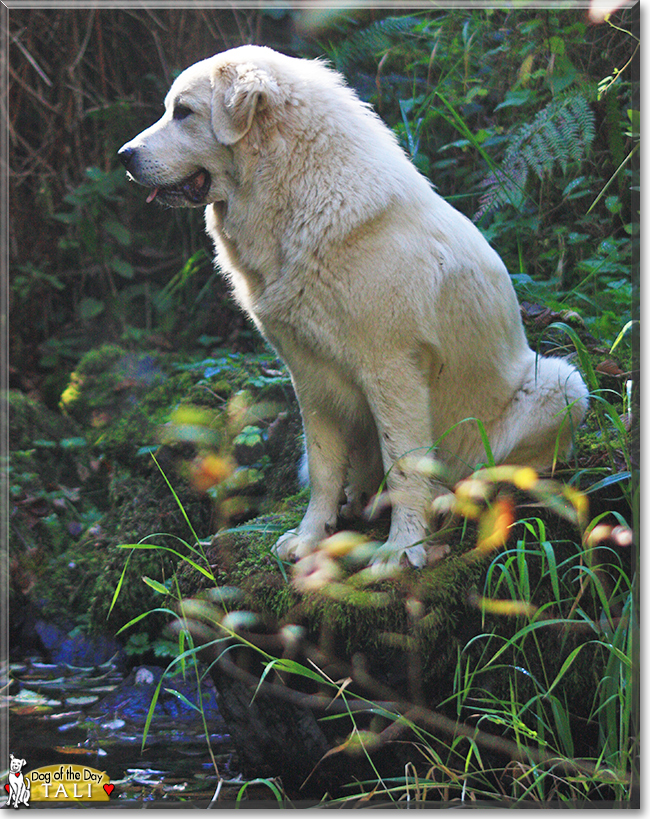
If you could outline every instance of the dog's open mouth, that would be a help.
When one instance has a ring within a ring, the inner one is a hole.
[[[156,187],[152,189],[146,199],[147,203],[152,202],[155,198],[172,205],[180,199],[184,199],[191,204],[198,205],[202,204],[205,200],[211,184],[211,178],[209,172],[204,169],[200,169],[175,185],[163,186]]]

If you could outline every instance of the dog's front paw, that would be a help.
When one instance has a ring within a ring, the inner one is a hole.
[[[386,572],[390,573],[396,569],[403,565],[409,565],[415,568],[421,568],[426,564],[427,558],[426,550],[424,544],[420,543],[409,546],[397,543],[392,543],[390,540],[378,548],[371,561],[371,566],[374,571],[379,574]]]
[[[272,550],[280,559],[289,560],[298,560],[306,556],[315,550],[318,544],[323,539],[313,535],[307,535],[301,534],[299,528],[288,531],[278,539]]]

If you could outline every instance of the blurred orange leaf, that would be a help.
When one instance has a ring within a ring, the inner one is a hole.
[[[466,554],[468,559],[478,559],[504,546],[509,535],[510,528],[514,521],[514,514],[513,505],[510,499],[504,498],[495,502],[480,518],[477,547]]]
[[[587,496],[570,486],[564,485],[562,488],[562,493],[572,505],[576,511],[579,523],[583,526],[585,525],[588,514],[589,503]]]
[[[189,474],[190,482],[197,491],[204,492],[214,485],[222,482],[232,474],[235,468],[234,464],[230,459],[215,455],[209,454],[197,459],[190,465]]]
[[[535,487],[539,480],[537,473],[531,467],[524,467],[522,468],[518,468],[514,473],[512,479],[514,485],[521,490],[529,490]]]

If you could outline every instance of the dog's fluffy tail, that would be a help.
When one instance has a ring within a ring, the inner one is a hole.
[[[588,405],[588,390],[578,370],[564,359],[535,356],[531,363],[528,376],[515,395],[499,425],[498,433],[492,441],[496,462],[529,465],[539,470],[546,469],[569,456],[577,428],[584,419]]]

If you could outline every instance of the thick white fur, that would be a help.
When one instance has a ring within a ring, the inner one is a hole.
[[[587,390],[578,372],[562,359],[537,357],[527,344],[513,287],[502,261],[473,224],[438,195],[404,155],[392,133],[336,74],[319,62],[293,59],[263,47],[243,46],[198,63],[179,76],[166,97],[166,115],[127,145],[137,153],[129,169],[136,180],[151,187],[177,183],[201,167],[210,171],[212,183],[205,197],[207,230],[215,242],[218,265],[231,282],[235,298],[288,365],[300,404],[308,454],[311,500],[300,526],[279,539],[275,549],[281,557],[303,557],[334,529],[345,483],[352,506],[375,493],[384,474],[393,500],[391,529],[380,559],[397,560],[403,552],[415,566],[424,563],[425,507],[441,489],[399,458],[409,453],[426,453],[445,432],[464,419],[481,419],[497,462],[524,463],[543,470],[552,464],[558,438],[560,458],[568,452],[572,431],[585,416]],[[456,480],[487,459],[475,421],[465,421],[444,437],[436,451]],[[182,120],[173,119],[173,109],[180,101],[194,112]]]

